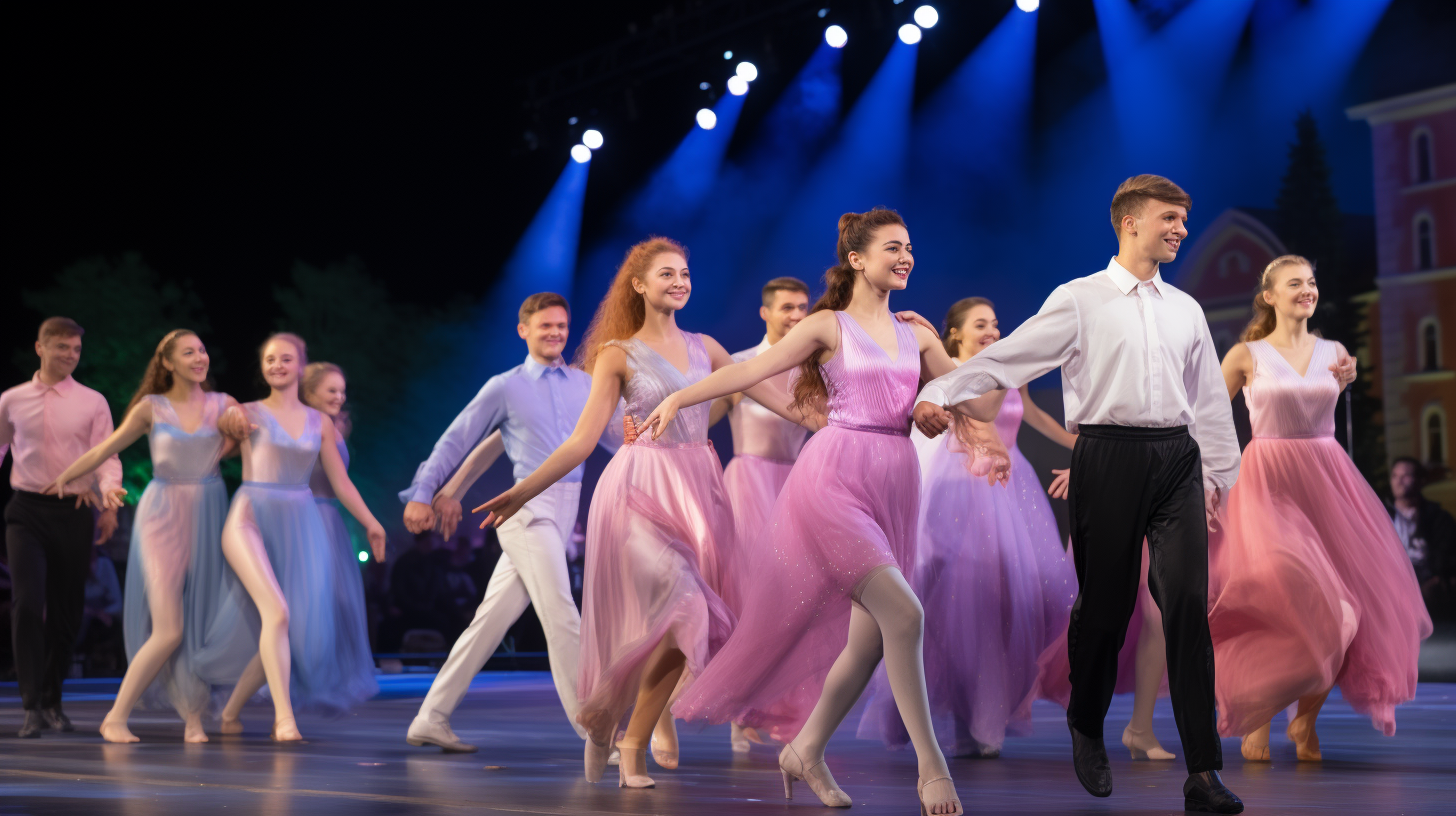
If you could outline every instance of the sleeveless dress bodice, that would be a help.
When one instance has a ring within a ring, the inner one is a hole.
[[[1254,360],[1254,374],[1243,390],[1249,412],[1253,438],[1299,438],[1332,437],[1334,433],[1334,412],[1341,388],[1328,369],[1334,362],[1336,343],[1316,338],[1316,344],[1306,372],[1302,377],[1276,349],[1263,339],[1246,343]]]
[[[700,334],[682,332],[688,350],[689,366],[686,373],[679,371],[660,354],[637,338],[608,343],[622,349],[627,355],[631,375],[625,386],[623,395],[626,413],[640,421],[648,416],[665,397],[706,377],[713,370]],[[634,444],[652,447],[668,447],[706,445],[710,404],[706,402],[690,407],[682,408],[661,438],[652,440],[644,436]]]
[[[1024,403],[1019,389],[1009,389],[994,423],[998,433],[1008,449],[1015,448],[1018,434],[1024,414]]]
[[[334,500],[336,496],[320,461],[311,474],[309,481],[309,486],[316,499],[323,500]],[[346,470],[351,462],[347,446],[342,434],[336,433],[336,446]]]
[[[915,336],[909,324],[898,320],[894,321],[897,349],[893,358],[880,347],[855,320],[844,312],[834,312],[840,326],[840,348],[832,358],[820,367],[828,388],[827,413],[829,425],[848,429],[900,435],[909,435],[909,419],[919,387],[920,357]]]
[[[797,456],[808,434],[807,429],[782,417],[745,395],[728,414],[732,434],[734,455],[756,456],[782,462],[792,462]],[[789,389],[789,372],[783,372],[768,381],[787,393]],[[732,356],[736,363],[758,356],[762,347],[741,351]]]
[[[252,434],[248,462],[250,483],[307,487],[318,458],[321,441],[321,413],[312,408],[306,408],[307,416],[304,428],[298,439],[291,437],[268,408],[259,401],[243,405],[249,417],[258,428]]]
[[[219,477],[218,463],[225,440],[217,430],[217,422],[227,398],[223,393],[208,393],[205,398],[202,419],[197,429],[190,433],[184,431],[171,401],[163,395],[150,395],[146,397],[152,408],[152,426],[148,436],[154,478],[166,482],[195,482]]]

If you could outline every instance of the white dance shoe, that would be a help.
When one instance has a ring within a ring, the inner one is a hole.
[[[412,746],[422,746],[428,744],[438,746],[448,753],[473,753],[478,750],[477,746],[465,743],[456,735],[447,723],[435,723],[423,718],[417,717],[412,722],[407,732],[406,743]]]

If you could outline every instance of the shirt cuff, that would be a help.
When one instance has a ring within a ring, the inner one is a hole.
[[[431,506],[435,493],[423,485],[413,485],[409,490],[403,491],[399,494],[402,502],[407,503],[411,501],[422,503]]]
[[[944,392],[939,386],[937,386],[932,383],[928,383],[920,392],[917,398],[917,404],[920,402],[929,402],[935,405],[943,407],[949,405]]]

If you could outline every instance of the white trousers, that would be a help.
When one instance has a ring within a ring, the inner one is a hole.
[[[558,482],[533,499],[497,530],[502,552],[474,618],[458,639],[428,692],[418,716],[445,725],[469,688],[470,682],[494,653],[507,632],[529,605],[533,605],[546,637],[550,667],[558,694],[572,727],[584,738],[586,732],[575,722],[579,707],[577,688],[580,645],[580,615],[572,597],[564,546],[574,529],[578,512],[581,484]]]

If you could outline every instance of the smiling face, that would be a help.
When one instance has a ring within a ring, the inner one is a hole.
[[[35,346],[36,352],[40,359],[40,367],[44,376],[51,381],[60,381],[71,375],[79,363],[83,338],[79,335],[53,335],[43,340],[37,340]]]
[[[959,353],[973,356],[1001,338],[999,325],[993,308],[983,304],[972,307],[967,313],[958,331],[959,337],[963,338]]]
[[[518,335],[527,342],[528,350],[532,357],[551,363],[560,358],[569,337],[569,314],[565,308],[558,306],[550,306],[534,313],[530,316],[527,323],[518,324]]]
[[[308,404],[318,410],[331,417],[338,416],[346,401],[346,380],[339,372],[329,371],[319,381],[310,393],[306,395]]]
[[[1307,320],[1314,314],[1319,296],[1314,270],[1304,263],[1288,263],[1270,272],[1262,297],[1275,311],[1280,320],[1291,321]]]
[[[687,261],[681,254],[674,252],[665,252],[657,255],[641,278],[633,279],[633,289],[642,296],[648,308],[660,311],[674,311],[682,309],[688,302],[692,288]]]
[[[911,245],[907,229],[899,224],[888,224],[877,229],[864,251],[852,251],[847,254],[851,267],[863,274],[869,284],[880,290],[900,290],[906,288],[914,263]]]
[[[1123,216],[1121,238],[1124,246],[1130,245],[1134,256],[1148,259],[1161,264],[1175,261],[1182,241],[1188,234],[1187,228],[1188,210],[1183,206],[1153,199],[1144,202],[1139,214]]]
[[[185,334],[178,337],[173,343],[171,354],[162,361],[163,366],[171,373],[176,380],[197,384],[201,384],[207,379],[210,363],[208,352],[198,336],[190,334]]]
[[[301,372],[301,355],[293,343],[281,338],[274,338],[265,345],[261,353],[261,369],[265,380],[271,388],[282,391],[296,385]]]
[[[783,337],[809,313],[809,299],[807,294],[799,291],[781,289],[774,292],[772,301],[769,305],[760,307],[760,316],[765,321],[767,334],[772,342]]]

